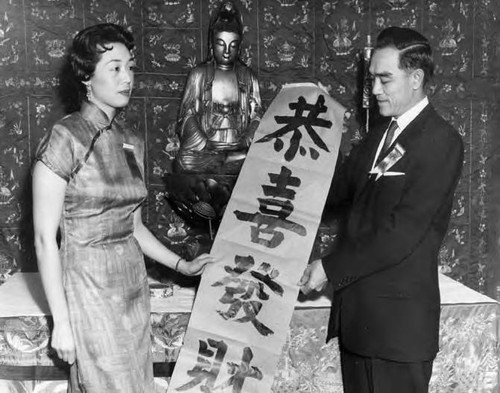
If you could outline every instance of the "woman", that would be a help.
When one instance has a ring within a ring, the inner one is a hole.
[[[133,36],[122,27],[112,24],[100,24],[81,30],[74,39],[68,58],[75,77],[80,82],[82,99],[80,110],[58,121],[39,146],[33,171],[33,197],[35,244],[40,273],[54,321],[51,345],[60,358],[72,365],[69,386],[69,392],[103,393],[154,392],[150,344],[150,299],[143,253],[161,263],[186,275],[198,275],[213,258],[204,254],[189,263],[164,247],[142,223],[141,204],[147,195],[144,183],[144,142],[116,116],[118,110],[128,105],[134,81]],[[59,229],[61,236],[59,248],[57,240]]]

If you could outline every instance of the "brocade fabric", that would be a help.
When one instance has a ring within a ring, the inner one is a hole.
[[[429,393],[464,393],[468,392],[485,393],[500,393],[498,362],[499,358],[500,316],[500,305],[495,302],[484,302],[477,298],[465,304],[459,287],[454,294],[449,291],[442,297],[454,303],[442,304],[440,324],[440,350],[434,363]],[[337,339],[325,344],[326,328],[330,308],[325,306],[313,308],[301,308],[294,311],[286,344],[283,349],[278,365],[272,393],[342,393],[342,382]],[[54,364],[48,353],[50,317],[40,316],[0,317],[0,392],[47,393],[65,393],[66,381],[17,381],[6,372],[6,367],[50,366]],[[183,291],[174,286],[174,296],[159,302],[165,306],[154,308],[151,314],[151,345],[154,363],[175,362],[182,344],[189,318],[193,295],[184,296]],[[155,378],[156,392],[164,392],[169,379]]]
[[[143,162],[144,148],[142,140],[123,123],[115,118],[110,120],[99,108],[92,104],[84,103],[80,112],[76,112],[58,121],[41,142],[36,158],[67,182],[61,225],[61,242],[60,253],[63,272],[63,281],[76,348],[77,360],[71,373],[70,392],[80,392],[79,383],[83,384],[85,393],[150,393],[154,391],[150,345],[150,305],[149,290],[143,255],[133,233],[133,220],[134,212],[146,197]],[[92,140],[100,132],[92,148]],[[132,149],[134,157],[130,157]]]

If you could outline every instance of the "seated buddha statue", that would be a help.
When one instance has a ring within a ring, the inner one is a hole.
[[[179,112],[177,130],[180,142],[180,148],[174,163],[174,172],[184,174],[205,174],[234,175],[238,174],[260,120],[261,112],[261,103],[258,80],[249,68],[239,59],[239,54],[243,31],[239,13],[231,2],[224,2],[212,18],[210,24],[208,54],[207,60],[195,67],[189,74]]]

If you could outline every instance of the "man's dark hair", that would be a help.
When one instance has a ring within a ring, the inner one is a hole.
[[[423,35],[412,29],[392,26],[381,31],[377,38],[375,49],[380,49],[388,47],[393,47],[400,51],[399,60],[399,67],[405,70],[409,70],[422,69],[424,73],[424,87],[432,77],[434,70],[434,64],[432,56],[432,50],[429,41]]]

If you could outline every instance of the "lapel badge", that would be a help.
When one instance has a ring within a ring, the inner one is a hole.
[[[123,149],[129,151],[133,152],[134,150],[134,145],[126,143],[123,143]]]
[[[406,152],[404,148],[398,143],[393,147],[388,154],[370,173],[376,175],[375,182],[382,176],[402,158]]]

